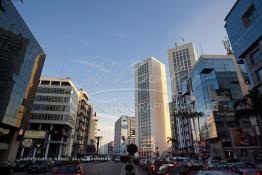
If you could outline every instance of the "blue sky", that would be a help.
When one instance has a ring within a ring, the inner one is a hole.
[[[224,27],[224,18],[236,0],[65,0],[24,0],[23,4],[18,1],[14,1],[14,3],[47,55],[42,75],[56,77],[71,77],[72,81],[79,87],[84,88],[88,93],[94,106],[100,117],[100,134],[104,136],[103,143],[113,140],[113,128],[115,120],[122,115],[134,115],[134,83],[133,64],[138,61],[148,57],[153,56],[166,64],[167,79],[169,75],[167,56],[167,49],[173,47],[175,42],[182,43],[182,38],[186,42],[193,42],[196,48],[198,54],[226,54],[221,41],[223,40],[226,34]],[[168,80],[168,89],[170,93],[170,83]]]

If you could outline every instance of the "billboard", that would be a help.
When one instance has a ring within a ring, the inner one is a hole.
[[[230,131],[232,142],[233,147],[238,148],[254,148],[259,147],[258,140],[255,130],[252,128],[230,128]]]
[[[40,139],[44,139],[46,135],[46,131],[40,131],[26,130],[24,134],[24,138],[33,138]]]

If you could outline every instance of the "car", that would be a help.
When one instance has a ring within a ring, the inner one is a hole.
[[[20,161],[16,163],[14,169],[15,172],[22,172],[27,171],[27,169],[34,163],[31,161]]]
[[[256,169],[253,168],[248,166],[248,165],[243,162],[238,162],[234,163],[229,163],[228,166],[234,168],[236,173],[238,173],[246,175],[256,175],[257,173]]]
[[[146,160],[143,164],[142,166],[141,164],[141,168],[145,171],[148,171],[151,165],[154,161],[155,160],[151,160],[150,159]]]
[[[85,156],[80,160],[83,162],[90,162],[91,158],[91,156]]]
[[[146,160],[147,159],[140,159],[139,164],[140,165],[141,165],[145,164]]]
[[[188,173],[187,167],[185,165],[177,164],[179,165],[173,164],[163,164],[163,165],[159,167],[159,172],[158,170],[156,174],[159,175],[187,175]]]
[[[51,174],[56,175],[66,175],[64,174],[69,175],[86,175],[86,174],[85,170],[81,164],[65,164],[67,165],[63,165],[54,172]]]
[[[167,161],[165,160],[156,160],[153,162],[152,163],[148,170],[148,174],[151,175],[155,175],[159,169],[161,165],[166,164],[167,164]]]
[[[7,161],[3,161],[1,162],[0,163],[0,170],[1,174],[10,174],[14,172],[15,164],[11,162]]]
[[[200,171],[195,175],[238,175],[240,174],[232,173],[234,172],[220,171]]]
[[[52,161],[38,161],[36,162],[32,165],[28,167],[27,172],[30,173],[39,173],[48,172],[52,170],[53,166],[54,165]]]
[[[262,163],[257,163],[255,167],[256,167],[257,175],[262,175]]]
[[[116,158],[115,156],[112,160],[115,162],[120,162],[120,157],[118,155]]]

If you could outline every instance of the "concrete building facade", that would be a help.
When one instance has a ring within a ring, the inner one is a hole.
[[[168,49],[168,57],[170,74],[171,84],[171,88],[173,97],[180,92],[182,87],[182,83],[187,79],[188,79],[191,69],[195,63],[196,61],[196,54],[195,49],[193,45],[193,43],[185,43],[187,44],[176,45],[174,48]]]
[[[148,59],[138,62],[135,66],[135,100],[136,130],[136,143],[139,149],[138,152],[139,156],[143,157],[152,156],[158,156],[168,149],[172,145],[167,143],[167,137],[171,137],[171,133],[169,113],[168,102],[167,89],[166,78],[165,65],[153,57],[149,57]]]
[[[78,108],[76,122],[75,127],[74,140],[73,147],[73,151],[72,155],[76,157],[77,156],[82,156],[86,155],[86,151],[89,138],[88,139],[89,131],[90,124],[92,113],[93,115],[93,110],[92,106],[89,101],[89,98],[86,92],[82,89],[80,89],[78,95],[79,102],[78,103]]]
[[[124,155],[127,154],[126,147],[128,144],[135,143],[135,117],[126,116],[122,116],[115,122],[114,139],[114,154]]]
[[[51,78],[41,77],[40,82],[37,89],[36,95],[34,100],[28,127],[24,135],[24,140],[21,149],[20,156],[39,157],[55,157],[60,158],[63,156],[71,156],[73,145],[78,106],[78,91],[72,81],[68,78]]]

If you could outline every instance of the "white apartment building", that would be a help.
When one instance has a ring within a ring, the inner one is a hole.
[[[196,54],[195,49],[192,43],[185,43],[187,44],[177,45],[174,48],[168,49],[168,57],[170,74],[171,84],[171,88],[173,97],[180,92],[181,92],[182,87],[182,83],[187,79],[188,79],[191,69],[195,63],[196,61]]]
[[[114,139],[114,154],[124,155],[127,154],[126,147],[128,144],[135,143],[135,117],[126,116],[122,116],[115,122]]]
[[[78,92],[75,86],[69,78],[51,78],[41,77],[40,82],[37,89],[36,95],[34,100],[28,127],[24,135],[24,139],[29,141],[26,143],[33,143],[33,145],[23,145],[21,153],[21,156],[40,157],[54,157],[71,156],[77,114],[78,98]]]
[[[167,88],[166,78],[165,65],[153,57],[149,57],[148,59],[138,62],[135,66],[135,101],[136,133],[136,143],[139,149],[138,152],[139,156],[143,157],[152,156],[158,156],[168,149],[171,145],[167,143],[167,137],[171,136],[170,120],[168,103]]]

